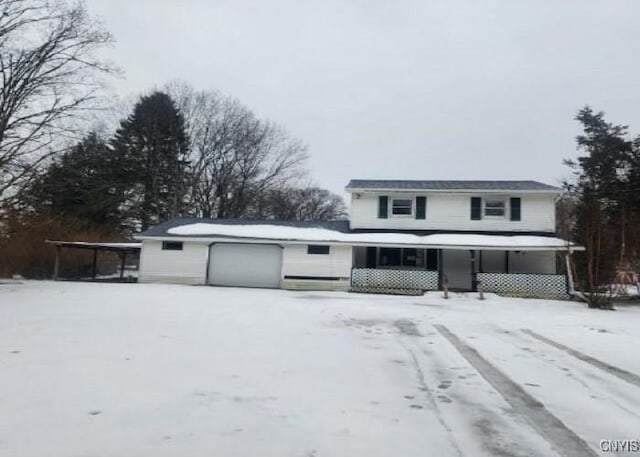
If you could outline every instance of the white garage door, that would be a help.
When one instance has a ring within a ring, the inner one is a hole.
[[[255,287],[276,288],[280,287],[282,256],[282,247],[273,245],[249,244],[221,244],[213,244],[210,250],[208,284],[226,286]]]

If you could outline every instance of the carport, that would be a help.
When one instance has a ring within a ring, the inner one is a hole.
[[[93,242],[61,241],[51,240],[45,240],[46,243],[55,247],[55,256],[53,276],[53,280],[59,280],[61,249],[78,249],[91,250],[93,254],[91,274],[91,279],[95,280],[97,274],[98,252],[110,252],[115,253],[120,257],[119,276],[119,281],[125,281],[124,273],[126,262],[128,256],[139,256],[142,245],[142,243],[132,242],[113,243]]]

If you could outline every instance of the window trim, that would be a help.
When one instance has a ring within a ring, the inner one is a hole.
[[[161,249],[164,251],[183,251],[184,247],[184,245],[182,241],[162,241],[162,244]]]
[[[415,197],[403,196],[391,196],[389,200],[389,209],[388,213],[391,217],[398,218],[410,218],[414,217],[415,211]],[[398,214],[394,213],[394,201],[407,200],[410,204],[409,208],[410,212],[406,214]]]
[[[482,211],[481,215],[483,219],[504,220],[508,218],[508,211],[507,198],[503,197],[484,197],[482,200]],[[487,202],[502,202],[503,215],[490,215],[486,213],[487,207]]]
[[[330,255],[330,245],[314,244],[308,244],[307,247],[307,255]],[[311,252],[315,250],[316,251],[322,251],[320,252]]]

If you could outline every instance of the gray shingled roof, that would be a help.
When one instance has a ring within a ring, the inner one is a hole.
[[[136,236],[169,236],[176,237],[181,235],[168,234],[168,230],[172,228],[184,225],[199,223],[209,223],[223,225],[268,225],[307,228],[312,227],[329,229],[345,233],[349,231],[349,221],[345,220],[333,221],[304,221],[264,220],[230,219],[213,219],[189,217],[182,217],[173,219],[149,228]]]
[[[410,190],[470,190],[503,191],[538,191],[561,192],[563,189],[535,181],[527,180],[364,180],[356,179],[350,181],[345,189],[387,189]]]

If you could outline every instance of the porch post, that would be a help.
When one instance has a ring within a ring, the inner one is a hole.
[[[504,266],[505,273],[509,273],[509,250],[505,251]]]
[[[126,259],[126,255],[127,255],[126,251],[123,251],[120,255],[121,259],[120,272],[120,279],[122,280],[124,277],[124,272]]]
[[[472,291],[477,291],[476,269],[476,259],[475,250],[470,250],[471,275],[471,279]]]
[[[92,279],[94,279],[96,278],[97,270],[97,249],[94,248],[93,251],[92,271]]]
[[[438,249],[438,257],[437,261],[438,265],[438,288],[440,291],[443,287],[443,251],[442,249]]]

